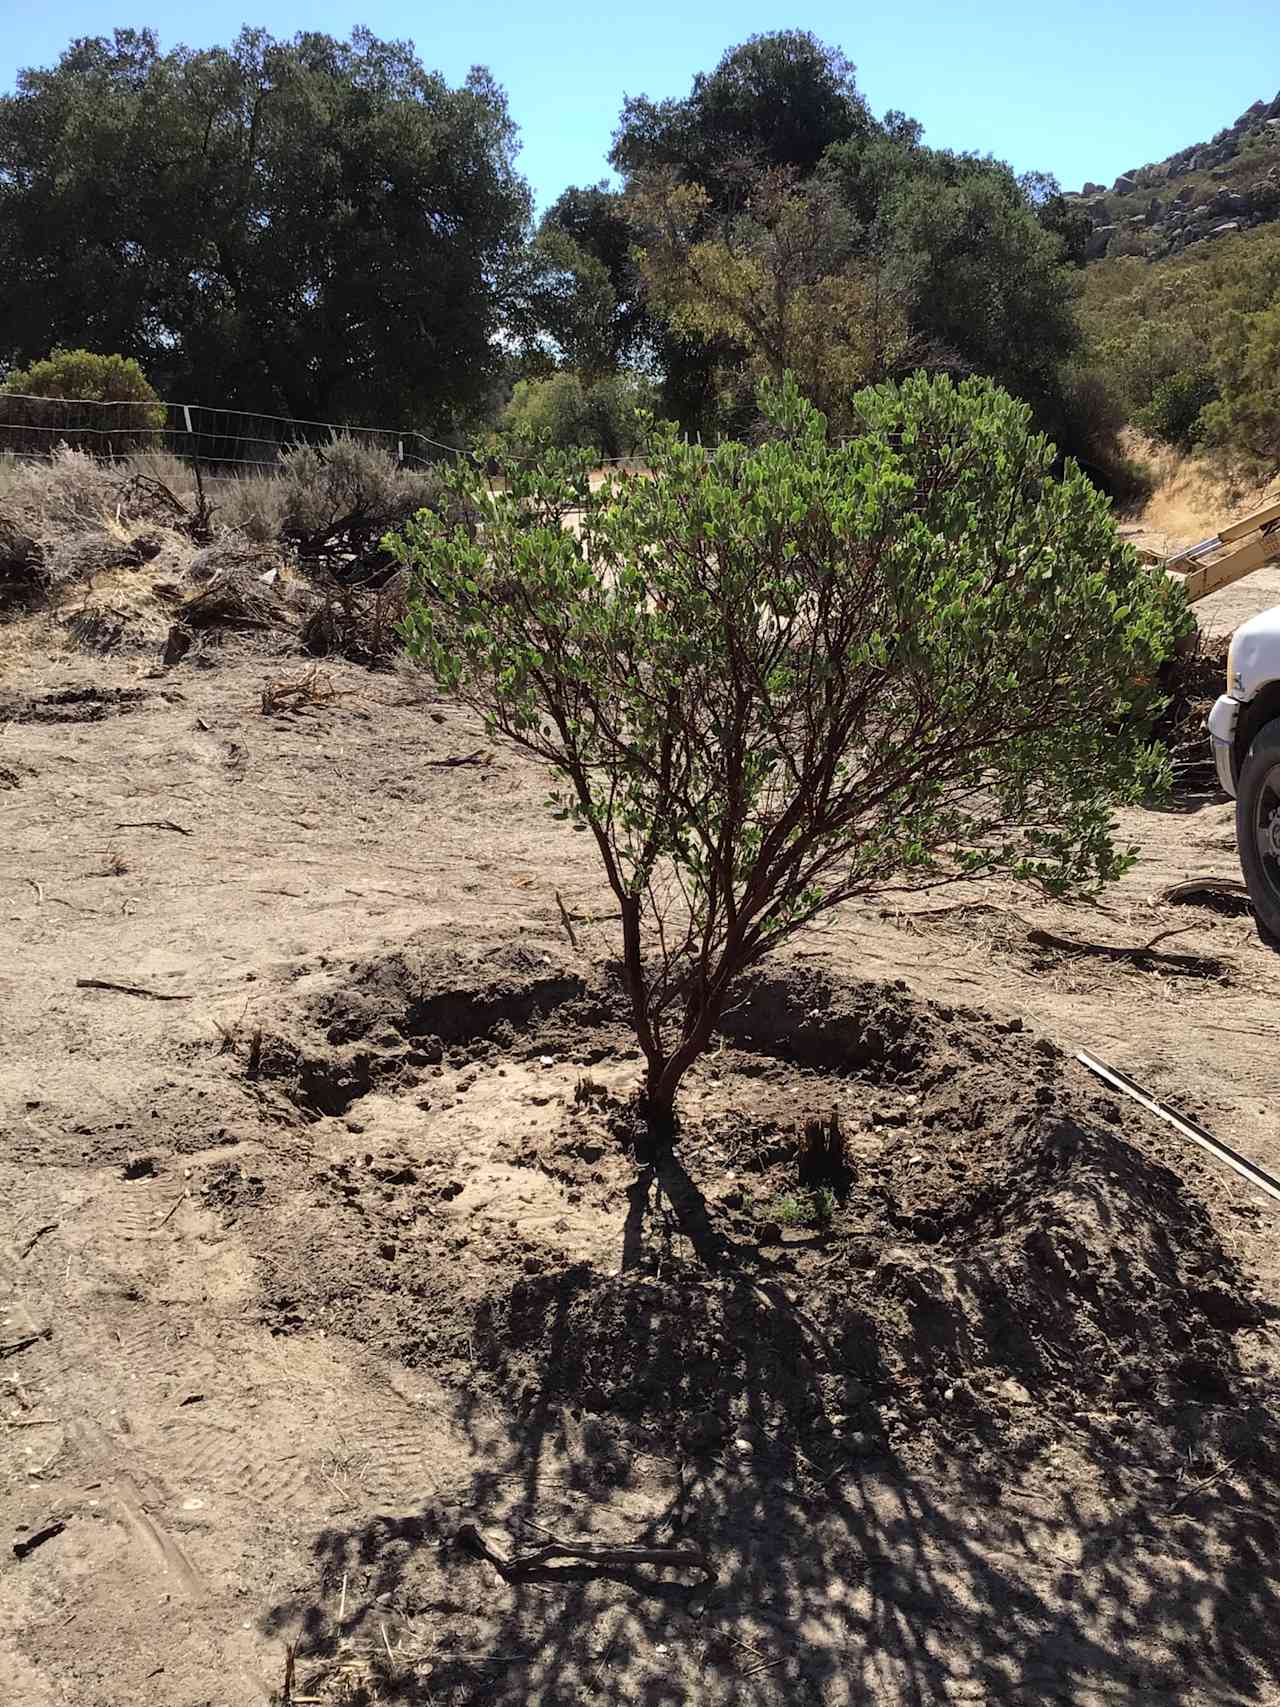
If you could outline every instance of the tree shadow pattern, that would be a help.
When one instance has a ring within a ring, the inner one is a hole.
[[[501,1419],[481,1392],[458,1398],[455,1425],[473,1466],[462,1484],[412,1510],[377,1512],[314,1536],[312,1589],[284,1597],[262,1617],[263,1632],[298,1644],[298,1692],[323,1701],[564,1706],[592,1699],[671,1707],[678,1703],[927,1703],[959,1701],[1200,1704],[1272,1700],[1280,1670],[1280,1465],[1272,1406],[1234,1402],[1235,1370],[1209,1371],[1183,1407],[1184,1437],[1216,1449],[1217,1471],[1142,1462],[1142,1417],[1121,1464],[1112,1423],[1082,1412],[1061,1449],[1072,1461],[1059,1476],[1052,1456],[1003,1444],[998,1474],[989,1455],[956,1442],[926,1464],[887,1444],[873,1411],[891,1383],[877,1360],[875,1329],[851,1308],[834,1345],[769,1258],[718,1228],[699,1189],[675,1155],[660,1155],[639,1171],[630,1192],[619,1261],[623,1273],[658,1273],[691,1246],[686,1284],[714,1284],[727,1324],[761,1323],[790,1341],[788,1406],[814,1428],[780,1429],[763,1345],[760,1381],[739,1393],[745,1408],[723,1417],[714,1368],[694,1372],[707,1391],[702,1435],[653,1451],[565,1393],[556,1372],[574,1363],[574,1302],[593,1281],[589,1270],[564,1270],[543,1289],[546,1379],[521,1417]],[[718,1576],[559,1562],[507,1579],[452,1541],[460,1521],[476,1522],[504,1551],[536,1546],[548,1537],[707,1548]],[[978,1259],[959,1278],[976,1332],[998,1338],[1018,1329]],[[870,1426],[852,1438],[822,1431],[832,1407],[859,1405]],[[830,1370],[848,1371],[844,1392],[831,1392]],[[1143,1213],[1141,1190],[1125,1198],[1128,1213]]]

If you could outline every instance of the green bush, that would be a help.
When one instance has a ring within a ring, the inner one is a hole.
[[[1230,315],[1219,332],[1220,378],[1218,399],[1207,404],[1200,417],[1206,441],[1215,445],[1233,448],[1271,467],[1280,459],[1280,297],[1262,312]]]
[[[0,445],[11,451],[50,453],[59,443],[100,456],[119,456],[160,443],[167,412],[136,361],[119,355],[101,355],[82,349],[55,349],[50,356],[24,369],[11,370],[0,390]]]
[[[1134,421],[1139,428],[1153,437],[1179,448],[1189,449],[1198,438],[1202,411],[1217,397],[1217,386],[1208,366],[1201,366],[1171,374],[1157,383],[1148,404],[1135,413]]]
[[[856,436],[841,443],[790,381],[759,393],[769,439],[703,449],[664,427],[644,447],[652,477],[590,485],[591,456],[557,452],[532,465],[509,458],[496,491],[478,470],[458,467],[447,481],[469,518],[420,515],[390,549],[415,570],[405,637],[440,687],[485,716],[491,729],[545,761],[566,785],[552,802],[591,834],[621,912],[621,977],[646,1066],[642,1105],[655,1131],[669,1129],[679,1082],[709,1041],[740,974],[828,908],[895,884],[1003,872],[1058,892],[1096,888],[1125,870],[1133,853],[1114,844],[1113,802],[1141,799],[1167,779],[1167,761],[1141,734],[1183,616],[1118,535],[1107,503],[1073,464],[1054,480],[1055,448],[1030,428],[1030,411],[987,381],[918,377],[855,397]]]
[[[829,1225],[835,1216],[838,1206],[835,1194],[828,1186],[811,1190],[801,1190],[783,1194],[770,1201],[761,1214],[761,1220],[774,1221],[781,1227],[824,1227]]]
[[[575,370],[564,369],[546,378],[520,380],[499,422],[499,439],[523,447],[540,446],[564,450],[579,448],[592,451],[599,457],[624,457],[634,453],[644,432],[644,413],[653,404],[653,388],[638,376],[622,373],[585,381]]]

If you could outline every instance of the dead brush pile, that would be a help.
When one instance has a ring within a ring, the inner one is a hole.
[[[231,535],[223,535],[194,555],[188,569],[189,579],[202,585],[178,608],[178,621],[187,628],[244,631],[289,627],[297,622],[297,610],[275,556],[264,547]]]
[[[308,654],[318,657],[340,656],[369,667],[385,667],[401,647],[398,625],[404,618],[407,606],[407,576],[398,573],[378,586],[367,584],[345,585],[333,575],[324,576],[317,589],[318,601],[304,622],[300,636],[302,647]]]
[[[189,547],[191,517],[161,483],[141,476],[139,471],[100,462],[82,452],[59,446],[48,461],[6,461],[0,465],[0,613],[62,606],[74,592],[110,572],[137,570],[176,548]]]
[[[283,712],[297,712],[310,710],[325,706],[340,697],[340,692],[328,676],[313,666],[297,678],[281,678],[268,682],[264,687],[261,698],[261,710],[264,715],[276,715]]]
[[[1227,636],[1212,637],[1197,633],[1194,644],[1166,665],[1162,685],[1168,698],[1152,733],[1166,749],[1173,769],[1175,788],[1180,791],[1200,785],[1214,787],[1214,770],[1205,730],[1207,715],[1226,682]]]
[[[430,470],[405,469],[389,453],[340,436],[319,446],[293,446],[266,472],[232,477],[194,469],[164,450],[146,450],[113,464],[63,445],[46,461],[0,458],[0,620],[46,613],[76,643],[104,651],[121,646],[162,649],[167,666],[228,636],[252,636],[275,651],[298,650],[312,657],[342,657],[371,668],[387,664],[400,647],[398,625],[405,612],[405,583],[381,545],[385,534],[437,499],[440,485]]]

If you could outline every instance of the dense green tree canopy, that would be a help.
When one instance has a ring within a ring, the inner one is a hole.
[[[75,41],[53,69],[22,72],[15,94],[0,98],[0,362],[30,361],[60,341],[134,356],[163,389],[191,399],[333,419],[368,414],[441,427],[484,397],[498,359],[494,344],[507,269],[526,228],[529,196],[513,167],[514,134],[503,95],[483,70],[455,89],[422,67],[411,48],[358,30],[345,42],[312,32],[281,43],[260,30],[244,30],[230,49],[161,51],[151,31]]]
[[[772,166],[812,172],[828,146],[868,132],[872,122],[848,59],[804,31],[786,31],[756,36],[726,53],[712,73],[696,75],[688,98],[655,102],[643,97],[629,99],[624,106],[611,157],[613,165],[628,177],[660,169],[673,169],[682,180],[699,182],[718,204],[736,200],[752,174]]]
[[[744,375],[790,368],[823,409],[843,411],[858,381],[903,374],[921,365],[990,375],[1027,400],[1069,449],[1077,447],[1064,369],[1078,346],[1072,294],[1083,234],[1052,179],[1036,174],[1020,179],[1000,161],[924,147],[919,124],[897,111],[873,120],[846,57],[804,33],[786,32],[754,38],[730,52],[680,100],[631,99],[625,106],[611,159],[626,180],[626,200],[640,248],[641,299],[665,325],[665,406],[689,428],[707,432],[743,426]]]

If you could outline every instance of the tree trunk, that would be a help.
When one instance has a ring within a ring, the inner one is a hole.
[[[712,996],[690,1015],[681,1044],[669,1058],[663,1058],[660,1052],[650,1056],[646,1050],[648,1062],[644,1098],[644,1110],[653,1138],[669,1144],[675,1130],[675,1096],[687,1071],[708,1045],[723,1006],[723,998]]]

